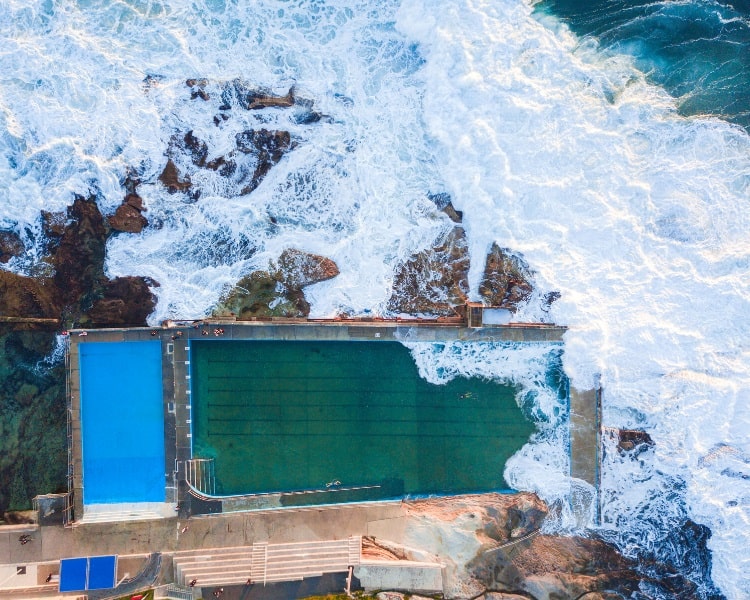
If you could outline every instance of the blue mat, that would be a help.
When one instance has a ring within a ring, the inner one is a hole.
[[[86,558],[74,558],[70,559],[61,559],[60,569],[59,592],[78,591],[82,591],[86,589],[88,562]]]
[[[117,555],[104,556],[61,559],[60,564],[60,573],[59,592],[78,592],[91,590],[115,588]]]
[[[109,589],[115,587],[116,569],[116,556],[113,555],[109,556],[90,557],[89,560],[88,590]]]

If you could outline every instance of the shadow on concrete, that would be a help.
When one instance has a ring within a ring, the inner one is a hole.
[[[337,573],[335,574],[326,574],[320,577],[306,578],[300,581],[271,583],[264,586],[262,583],[248,585],[223,586],[224,593],[219,596],[219,600],[293,600],[301,598],[337,593],[345,593],[347,573]],[[201,589],[202,598],[209,600],[215,597],[214,592],[220,589],[216,587],[206,587]],[[358,579],[353,578],[351,587],[352,591],[361,590],[361,585]]]

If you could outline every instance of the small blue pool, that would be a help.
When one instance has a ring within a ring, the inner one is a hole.
[[[139,342],[108,342],[84,343],[79,345],[83,470],[83,490],[84,504],[165,502],[165,473],[164,418],[161,363],[161,345],[159,341]]]

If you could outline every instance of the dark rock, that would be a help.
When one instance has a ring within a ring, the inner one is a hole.
[[[217,171],[222,177],[229,177],[233,175],[237,168],[236,162],[232,159],[227,160],[223,155],[205,164],[207,168]]]
[[[172,160],[168,159],[166,166],[158,179],[160,180],[170,193],[182,192],[190,188],[192,184],[189,177],[182,178],[176,166]]]
[[[261,91],[249,91],[241,90],[235,87],[240,105],[247,110],[257,110],[267,108],[286,108],[294,105],[294,96],[292,87],[285,96],[277,96]]]
[[[479,289],[480,295],[487,300],[491,306],[500,307],[515,312],[520,304],[528,300],[533,290],[531,283],[531,272],[523,260],[513,255],[507,250],[501,249],[497,244],[493,244],[486,261],[484,277]]]
[[[654,444],[653,440],[647,432],[639,430],[623,430],[618,430],[618,446],[624,450],[631,450],[637,446],[643,444],[649,446],[653,446]]]
[[[123,203],[128,205],[132,207],[141,212],[146,210],[143,204],[143,200],[138,194],[134,193],[130,193],[126,195]]]
[[[115,213],[108,220],[112,229],[123,232],[134,233],[140,233],[148,223],[147,219],[143,216],[139,210],[128,203],[124,203],[118,207]]]
[[[244,153],[257,153],[261,159],[270,160],[274,162],[278,162],[285,151],[289,149],[291,141],[290,133],[286,131],[269,131],[265,129],[259,130],[249,130],[238,133],[235,138],[237,149]]]
[[[254,191],[273,166],[280,161],[284,153],[292,148],[290,132],[284,131],[270,131],[263,129],[256,131],[250,130],[236,134],[236,144],[239,151],[246,154],[254,153],[257,157],[257,164],[250,183],[241,189],[240,195],[245,195]]]
[[[462,212],[457,210],[453,207],[450,195],[446,193],[439,193],[435,194],[428,194],[428,198],[433,201],[438,209],[443,212],[455,223],[460,224],[462,221]]]
[[[271,274],[273,278],[290,289],[300,289],[309,285],[327,280],[335,277],[339,274],[339,270],[335,262],[325,257],[300,251],[295,249],[286,249],[281,254]]]
[[[19,256],[24,252],[24,245],[20,237],[15,232],[9,231],[0,231],[0,263],[7,263],[11,258]]]
[[[457,314],[456,307],[464,305],[468,294],[468,274],[470,263],[465,232],[462,227],[454,227],[439,244],[431,249],[419,252],[397,268],[394,276],[393,291],[387,306],[389,311],[402,314],[440,316],[453,316]]]
[[[186,85],[191,88],[191,99],[200,98],[205,101],[209,100],[209,95],[204,89],[207,84],[208,83],[206,79],[186,79]]]
[[[98,327],[117,326],[140,326],[144,325],[148,316],[154,309],[156,305],[156,298],[148,286],[156,284],[151,280],[140,277],[118,277],[104,283],[102,287],[103,297],[94,301],[92,308],[88,312],[88,317],[91,325]]]
[[[208,152],[208,148],[206,144],[195,136],[192,130],[186,133],[183,139],[185,148],[190,155],[193,163],[194,164],[199,167],[204,167]]]
[[[105,245],[108,232],[103,218],[93,197],[87,199],[77,195],[72,205],[67,209],[68,223],[62,236],[58,247],[51,260],[55,270],[54,282],[61,295],[62,304],[67,306],[76,305],[82,300],[85,305],[90,294],[96,289],[99,282],[106,279],[104,272]]]
[[[46,260],[50,274],[32,278],[0,270],[0,314],[21,317],[61,319],[66,327],[91,321],[86,313],[93,310],[95,324],[144,325],[147,316],[153,311],[156,302],[148,287],[156,282],[137,277],[109,280],[104,273],[104,262],[106,241],[111,232],[100,212],[94,198],[76,196],[73,203],[67,210],[67,218],[62,232],[55,228],[57,242]],[[128,204],[123,204],[120,208],[142,218],[139,211]],[[47,213],[42,222],[51,223],[55,220]],[[111,316],[106,316],[106,310],[111,310]]]

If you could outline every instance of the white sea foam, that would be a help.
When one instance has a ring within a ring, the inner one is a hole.
[[[420,0],[405,1],[396,23],[406,36],[419,40],[426,64],[419,74],[425,83],[424,112],[429,133],[435,142],[438,165],[457,206],[464,213],[473,253],[478,259],[493,240],[522,252],[536,272],[539,285],[563,293],[551,312],[555,320],[569,325],[564,364],[574,386],[589,388],[597,371],[605,389],[604,421],[607,426],[648,429],[657,445],[637,461],[625,460],[611,447],[604,468],[604,527],[618,528],[624,539],[637,539],[646,548],[679,521],[682,491],[669,488],[684,480],[688,516],[712,528],[713,576],[729,598],[745,597],[750,591],[750,554],[742,540],[750,515],[748,470],[699,460],[719,444],[727,444],[742,456],[748,455],[748,298],[748,190],[750,167],[750,140],[744,132],[714,119],[680,119],[664,92],[647,84],[624,58],[602,56],[592,47],[579,47],[565,29],[531,20],[527,6],[509,0],[488,5],[466,1],[446,2],[439,12]]]
[[[110,213],[123,199],[120,181],[129,166],[142,169],[149,227],[138,235],[118,235],[108,243],[107,271],[112,275],[147,275],[160,282],[158,309],[151,319],[204,316],[225,288],[251,269],[264,267],[289,245],[328,256],[339,264],[341,276],[307,290],[315,315],[382,310],[389,296],[394,267],[416,250],[428,247],[450,224],[426,200],[428,192],[449,192],[464,216],[473,261],[469,280],[476,295],[485,252],[493,242],[523,253],[541,290],[562,292],[549,316],[568,326],[563,364],[574,385],[587,389],[601,373],[606,426],[647,428],[656,444],[635,463],[610,450],[604,472],[604,527],[620,530],[621,539],[650,544],[675,523],[683,500],[691,518],[712,528],[713,576],[728,598],[750,595],[750,553],[745,543],[750,517],[748,406],[748,334],[750,142],[746,133],[716,120],[679,118],[668,95],[645,82],[628,61],[581,44],[554,21],[538,22],[520,0],[481,3],[468,0],[381,2],[300,2],[198,0],[190,3],[100,2],[83,9],[74,3],[8,1],[0,5],[0,80],[0,226],[20,230],[29,248],[30,265],[40,244],[39,210],[64,210],[75,193],[98,192],[102,209]],[[196,203],[166,192],[157,181],[171,136],[191,130],[208,144],[213,157],[228,151],[236,133],[260,125],[285,128],[297,143],[250,196],[228,196],[220,183],[203,174],[204,193]],[[556,402],[540,389],[535,357],[493,345],[472,350],[410,346],[425,378],[460,372],[505,378],[531,390],[540,416],[554,414]],[[551,426],[513,458],[505,475],[513,485],[557,500],[568,488],[564,427]],[[231,111],[231,119],[215,127],[221,83],[237,79],[284,94],[291,86],[326,118],[310,125],[293,123],[287,110]],[[185,78],[208,77],[209,101],[191,100]],[[516,317],[527,320],[544,317],[533,302]]]

